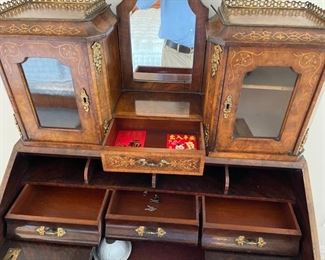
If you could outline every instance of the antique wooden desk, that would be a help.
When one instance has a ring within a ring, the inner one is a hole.
[[[132,240],[132,259],[320,259],[307,165],[302,155],[309,122],[324,82],[325,50],[325,11],[308,2],[247,1],[225,0],[213,18],[208,19],[208,10],[197,0],[188,0],[188,6],[195,15],[196,23],[193,67],[189,69],[160,67],[144,64],[134,66],[133,32],[130,25],[135,9],[136,0],[125,0],[118,5],[116,17],[104,1],[60,1],[24,0],[1,4],[0,9],[0,71],[13,107],[21,136],[13,151],[1,186],[0,223],[1,258],[10,259],[90,259],[102,238]],[[141,138],[134,138],[126,145],[117,145],[121,133],[142,133]],[[174,149],[169,142],[171,135],[187,142],[189,150],[177,142],[178,149]],[[145,135],[144,143],[140,140]]]

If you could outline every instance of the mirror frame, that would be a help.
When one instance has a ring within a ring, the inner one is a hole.
[[[208,8],[203,5],[200,0],[188,0],[189,5],[196,16],[195,41],[192,75],[192,83],[176,83],[153,81],[142,81],[134,80],[133,74],[132,55],[130,27],[130,13],[133,9],[137,0],[123,0],[117,7],[118,25],[119,43],[121,62],[122,78],[123,90],[143,90],[162,91],[185,92],[202,92],[202,85],[204,70],[206,39],[206,26],[208,19]]]

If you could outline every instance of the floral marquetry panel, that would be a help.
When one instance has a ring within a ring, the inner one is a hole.
[[[140,154],[136,147],[133,152],[132,150],[127,152],[121,148],[113,149],[102,152],[101,157],[104,171],[131,172],[155,173],[184,175],[202,175],[204,164],[204,154],[193,154],[184,152],[176,153],[178,152],[171,153],[167,150],[163,149],[159,152],[155,151],[150,153],[140,148],[141,152]]]

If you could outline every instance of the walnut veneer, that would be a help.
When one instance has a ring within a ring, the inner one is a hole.
[[[22,137],[13,150],[0,190],[0,256],[9,259],[40,259],[44,256],[71,259],[91,259],[100,240],[107,238],[132,240],[133,248],[130,259],[307,259],[319,259],[319,249],[307,165],[302,155],[309,122],[320,94],[325,77],[324,11],[311,3],[263,2],[225,0],[214,17],[208,19],[208,10],[200,1],[187,0],[196,16],[194,64],[192,69],[157,68],[142,65],[134,72],[132,67],[129,16],[137,1],[125,0],[119,3],[116,17],[103,0],[48,2],[26,0],[0,5],[0,71],[8,93]],[[145,147],[114,147],[118,130],[147,130]],[[166,135],[171,133],[196,135],[199,149],[181,151],[168,149],[166,145]],[[59,64],[61,74],[53,69],[48,75],[41,71],[48,69],[44,61]],[[35,84],[32,71],[38,63],[39,74]],[[49,81],[53,75],[58,75],[55,82]],[[152,202],[158,196],[160,201]]]

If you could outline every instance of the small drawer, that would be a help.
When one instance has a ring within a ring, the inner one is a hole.
[[[7,232],[9,237],[25,240],[32,240],[67,244],[86,245],[95,245],[99,243],[101,236],[101,223],[104,209],[108,195],[108,191],[101,189],[75,188],[40,185],[27,185],[24,188],[11,208],[5,217],[7,224]]]
[[[198,197],[191,195],[173,194],[157,192],[158,193],[134,191],[118,190],[113,193],[108,209],[106,217],[106,237],[110,238],[161,241],[177,242],[198,245],[199,216]]]
[[[202,246],[208,249],[213,249],[252,253],[292,256],[298,255],[301,233],[291,204],[286,202],[269,201],[239,198],[230,198],[205,196],[203,199],[203,223]]]
[[[197,121],[158,120],[142,119],[131,119],[119,118],[113,120],[109,128],[109,130],[104,142],[104,146],[101,155],[103,167],[104,171],[123,172],[171,174],[188,175],[195,175],[199,176],[203,174],[205,159],[205,147],[202,123]],[[146,132],[144,147],[114,146],[119,130],[134,131],[142,130]],[[189,150],[167,149],[167,134],[192,135],[196,137],[197,149]]]

